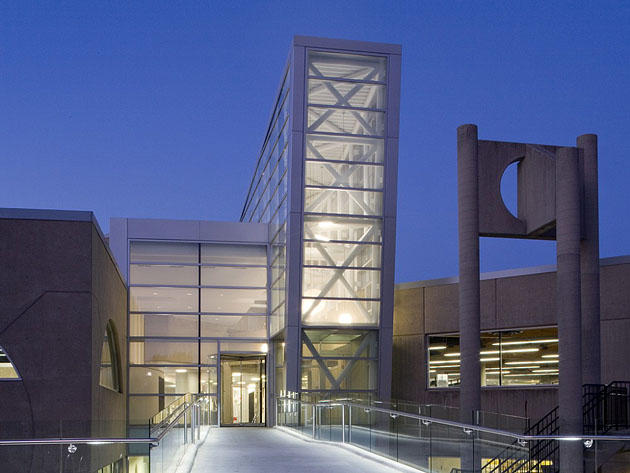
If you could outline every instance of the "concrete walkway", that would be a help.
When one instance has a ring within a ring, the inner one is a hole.
[[[297,437],[274,428],[230,427],[211,429],[204,443],[199,447],[191,473],[280,473],[285,472],[298,473],[388,473],[405,471],[409,472],[410,468],[392,466],[363,456],[345,447],[311,441]]]

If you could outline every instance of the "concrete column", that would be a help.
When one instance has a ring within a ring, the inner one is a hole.
[[[598,168],[597,135],[591,134],[578,136],[577,145],[580,150],[581,175],[583,180],[583,238],[580,245],[581,255],[581,286],[582,308],[582,337],[583,384],[601,384],[600,297],[599,229],[598,198]]]
[[[460,397],[461,422],[472,423],[473,411],[480,410],[481,405],[480,344],[480,302],[479,257],[478,158],[478,147],[477,128],[474,124],[458,126],[458,215],[459,237],[459,319],[461,372]],[[474,469],[473,453],[468,442],[462,448],[462,469]]]
[[[559,148],[556,153],[556,220],[557,242],[557,308],[559,343],[559,385],[558,389],[560,433],[564,435],[581,435],[583,430],[582,397],[581,308],[580,247],[581,225],[581,215],[578,153],[576,148]],[[560,442],[560,463],[562,471],[579,473],[583,471],[583,442]]]

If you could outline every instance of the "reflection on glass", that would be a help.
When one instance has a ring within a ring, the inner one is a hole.
[[[198,263],[198,245],[193,243],[158,242],[138,241],[130,242],[130,262],[158,262],[181,263]]]
[[[246,352],[267,353],[269,348],[266,341],[253,342],[243,341],[221,341],[221,353],[226,352],[235,353]]]
[[[201,304],[201,312],[214,313],[266,314],[267,306],[267,291],[264,289],[211,289],[203,288],[201,294],[202,299]]]
[[[379,189],[383,189],[383,166],[358,164],[333,163],[318,161],[306,161],[305,184],[309,186],[345,187],[354,188]]]
[[[130,287],[130,311],[155,312],[198,312],[198,288],[153,287]]]
[[[202,367],[201,370],[201,392],[206,393],[217,393],[217,367]]]
[[[99,384],[104,387],[111,389],[115,391],[120,391],[119,361],[117,353],[117,342],[115,339],[115,334],[110,321],[107,325],[104,335],[101,353],[101,358]],[[0,372],[0,378],[2,378],[4,373]],[[9,362],[10,368],[14,367]],[[14,371],[17,378],[17,374],[13,368]],[[0,348],[0,353],[3,353]],[[0,359],[3,357],[0,354]]]
[[[19,379],[20,377],[12,362],[0,346],[0,379]]]
[[[481,381],[483,386],[528,385],[545,385],[558,383],[558,347],[557,328],[530,329],[481,333],[480,343]],[[459,337],[456,333],[447,335],[429,336],[429,377],[430,387],[444,387],[457,386],[460,382],[460,362]]]

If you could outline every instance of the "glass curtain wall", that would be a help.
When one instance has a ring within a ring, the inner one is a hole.
[[[221,352],[250,352],[267,353],[267,245],[136,241],[131,241],[130,246],[129,284],[130,290],[129,346],[129,400],[130,420],[146,420],[181,395],[198,392],[213,395],[213,412],[217,412],[219,385],[219,357]]]
[[[270,261],[271,272],[270,279],[270,333],[273,335],[284,328],[286,310],[285,305],[286,283],[286,224],[288,212],[287,194],[288,190],[289,144],[291,134],[289,128],[289,67],[287,66],[272,114],[268,131],[265,137],[254,175],[252,179],[240,221],[269,223],[271,248]]]
[[[377,387],[377,329],[379,325],[381,296],[382,237],[387,81],[387,62],[386,57],[336,53],[310,50],[307,55],[305,147],[304,162],[304,202],[301,312],[302,336],[301,389],[314,396],[327,391],[374,391]]]

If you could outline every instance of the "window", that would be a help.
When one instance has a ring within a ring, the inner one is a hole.
[[[103,340],[101,361],[100,368],[100,376],[99,385],[120,393],[120,363],[117,346],[118,348],[116,333],[113,323],[110,319],[106,327]]]
[[[482,386],[539,385],[549,385],[558,384],[558,333],[556,327],[544,328],[482,332],[480,344],[481,380]],[[460,351],[458,334],[447,334],[443,335],[429,335],[428,340],[428,370],[429,388],[454,387],[460,385]]]
[[[1,346],[0,349],[0,380],[20,380],[21,378],[18,372],[6,353]]]

